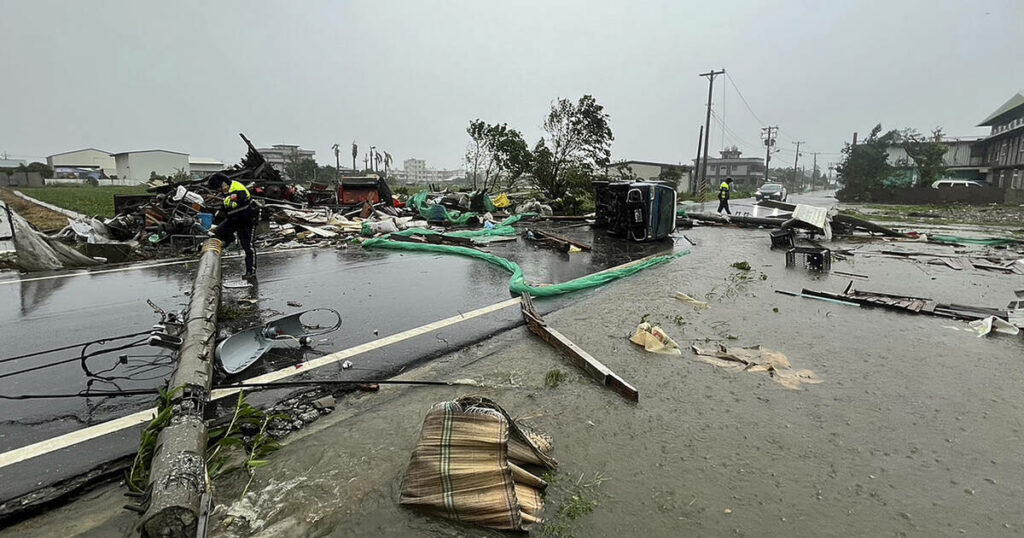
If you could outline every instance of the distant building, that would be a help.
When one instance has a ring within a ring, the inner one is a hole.
[[[732,177],[734,181],[733,188],[739,190],[754,190],[764,179],[765,169],[763,159],[758,157],[748,158],[741,158],[741,151],[735,146],[720,151],[721,158],[709,157],[707,161],[707,180],[710,190],[717,190],[719,183],[727,177]],[[703,162],[695,170],[695,177],[700,177]]]
[[[983,155],[981,146],[977,144],[983,138],[975,137],[944,137],[941,141],[948,148],[943,160],[948,169],[947,177],[954,177],[958,179],[977,180],[985,179],[982,165]],[[888,163],[896,168],[898,177],[905,177],[917,181],[917,165],[901,145],[891,145],[886,150]]]
[[[24,160],[8,159],[0,159],[0,169],[12,168],[16,168],[20,166],[27,166],[28,162]]]
[[[427,168],[425,159],[406,159],[403,163],[404,170],[395,170],[389,171],[389,176],[397,183],[419,184],[426,183],[452,182],[465,175],[464,171],[459,169],[451,170],[437,170]]]
[[[426,161],[422,159],[408,159],[403,162],[403,169],[406,182],[411,183],[422,183],[426,182]]]
[[[87,148],[85,149],[75,150],[51,155],[46,158],[47,164],[54,169],[59,168],[88,169],[101,171],[107,178],[117,174],[115,159],[109,152],[93,148]]]
[[[1017,93],[979,124],[991,128],[990,135],[977,142],[987,183],[998,187],[1017,190],[1024,189],[1024,95]]]
[[[152,173],[164,176],[172,176],[181,171],[190,174],[189,157],[187,153],[164,150],[155,149],[118,153],[113,155],[116,167],[116,171],[118,178],[134,183],[142,183],[149,180]]]
[[[604,169],[604,175],[609,179],[626,179],[635,178],[639,180],[659,180],[664,174],[674,170],[678,173],[677,192],[688,193],[690,189],[691,167],[686,165],[634,160],[629,160],[611,164]]]
[[[310,159],[315,161],[315,151],[302,149],[298,145],[276,144],[269,148],[257,148],[258,150],[271,166],[286,176],[285,166],[290,162],[297,160]]]
[[[188,160],[191,177],[198,179],[220,171],[225,168],[224,163],[216,159],[195,157],[190,156]]]

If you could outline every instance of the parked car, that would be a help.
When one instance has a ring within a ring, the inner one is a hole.
[[[981,183],[975,181],[958,179],[944,179],[935,181],[931,185],[931,187],[936,189],[943,188],[962,188],[983,187]]]
[[[755,197],[757,201],[768,200],[776,200],[782,202],[787,201],[788,195],[786,189],[782,184],[776,183],[764,183],[755,193]]]

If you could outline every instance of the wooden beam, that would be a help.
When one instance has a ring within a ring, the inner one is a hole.
[[[632,386],[600,362],[559,332],[547,326],[546,322],[537,314],[533,306],[532,299],[528,294],[522,294],[521,299],[521,307],[524,319],[531,332],[535,333],[588,375],[628,400],[636,402],[639,396],[637,389]]]

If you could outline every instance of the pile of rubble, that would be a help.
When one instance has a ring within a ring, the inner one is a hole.
[[[551,215],[551,208],[527,196],[501,194],[493,199],[482,191],[460,193],[433,189],[410,196],[393,194],[384,179],[374,174],[347,176],[332,182],[315,182],[307,187],[286,182],[244,135],[240,135],[249,149],[240,163],[220,172],[229,179],[241,182],[249,189],[260,216],[257,231],[257,246],[283,248],[314,245],[345,244],[358,237],[370,237],[414,228],[444,231],[451,227],[494,228],[512,214],[532,214]],[[147,184],[148,194],[114,196],[115,217],[109,218],[78,217],[59,232],[45,239],[76,247],[84,256],[77,262],[47,268],[74,267],[96,263],[129,261],[179,255],[192,255],[209,235],[222,201],[222,194],[209,188],[205,178],[185,181],[154,180]],[[442,241],[463,244],[467,242],[443,234]],[[37,263],[18,267],[24,270],[41,270]]]

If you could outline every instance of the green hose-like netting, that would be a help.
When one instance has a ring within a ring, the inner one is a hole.
[[[585,276],[559,284],[537,287],[526,284],[523,271],[519,265],[507,259],[471,248],[455,246],[390,241],[385,237],[366,240],[362,244],[363,248],[381,248],[460,255],[479,259],[500,267],[511,274],[509,288],[513,295],[529,294],[536,297],[547,297],[600,286],[614,280],[629,276],[647,268],[659,265],[689,253],[689,251],[655,257],[627,267]]]
[[[928,235],[928,241],[933,242],[946,244],[969,245],[975,245],[996,246],[1014,244],[1022,241],[1012,238],[993,237],[985,238],[974,238],[946,235]]]
[[[407,205],[413,208],[419,213],[422,218],[429,220],[432,208],[436,206],[427,205],[425,201],[428,195],[428,191],[420,191],[412,196],[408,201]],[[454,210],[449,210],[443,206],[439,206],[444,213],[446,220],[454,224],[460,225],[464,225],[471,219],[478,216],[472,212],[461,212]]]

